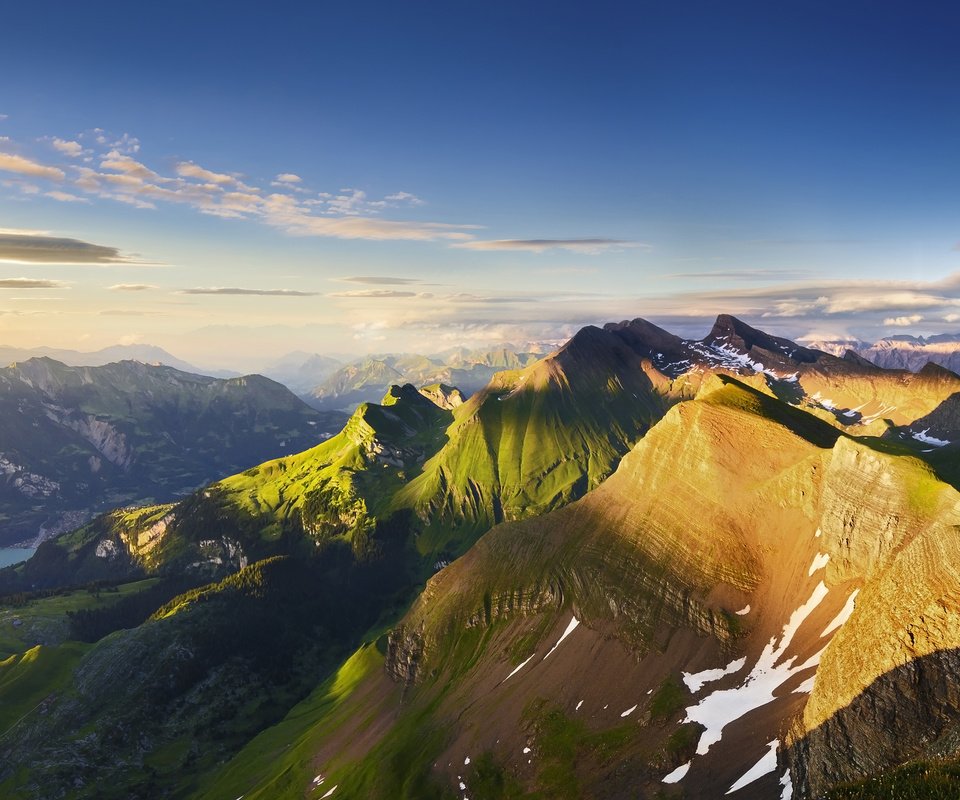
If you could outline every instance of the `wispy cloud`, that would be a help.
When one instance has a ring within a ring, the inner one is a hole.
[[[346,276],[335,279],[341,281],[355,283],[377,285],[406,285],[423,283],[420,279],[398,277],[386,276]]]
[[[258,289],[227,287],[199,287],[181,290],[180,294],[193,295],[211,295],[260,296],[302,297],[317,296],[318,292],[313,292],[285,289]]]
[[[45,196],[61,202],[69,202],[90,203],[89,199],[73,194],[57,190],[53,190],[45,193]]]
[[[101,316],[136,317],[157,317],[168,316],[165,312],[159,311],[143,310],[121,309],[105,309],[97,313]]]
[[[157,289],[157,285],[137,283],[139,284],[130,284],[122,283],[112,285],[106,288],[112,291],[139,292]]]
[[[0,261],[22,263],[101,265],[132,264],[141,263],[131,256],[125,255],[115,247],[94,244],[77,239],[57,237],[40,232],[17,233],[7,232],[0,232]]]
[[[0,279],[0,289],[38,289],[65,288],[65,284],[59,281],[44,279],[24,278],[10,278]]]
[[[211,171],[191,162],[181,162],[176,165],[176,171],[179,176],[189,178],[194,178],[199,180],[217,185],[232,184],[237,184],[237,179],[233,176]]]
[[[327,297],[342,298],[409,298],[418,296],[417,292],[410,291],[388,290],[372,290],[355,290],[328,294]]]
[[[705,279],[767,281],[802,280],[811,278],[815,273],[810,270],[772,269],[745,269],[741,270],[730,270],[668,273],[659,277],[673,279],[691,279],[700,280]]]
[[[383,199],[387,201],[399,203],[407,203],[415,206],[424,205],[425,201],[413,194],[405,191],[401,191],[387,196]]]
[[[191,161],[177,161],[170,175],[145,163],[139,140],[125,133],[117,138],[97,128],[71,138],[47,137],[63,163],[49,165],[20,154],[0,153],[0,171],[19,176],[8,186],[23,195],[49,198],[71,203],[82,197],[112,201],[151,211],[165,204],[180,204],[203,214],[228,219],[255,220],[291,235],[355,240],[437,242],[484,251],[520,251],[539,253],[554,249],[592,255],[646,245],[626,240],[601,238],[477,240],[480,225],[387,217],[391,210],[401,209],[411,216],[427,203],[411,191],[399,190],[374,198],[361,188],[342,188],[338,191],[319,191],[306,186],[302,177],[292,172],[281,173],[266,181],[238,177],[241,173],[215,171]],[[55,193],[33,183],[24,183],[25,178],[61,183]],[[4,139],[3,148],[12,150],[17,144]]]
[[[557,249],[587,255],[594,255],[614,250],[629,248],[650,248],[647,244],[625,240],[601,238],[581,238],[579,239],[524,239],[472,240],[459,243],[454,246],[479,251],[521,251],[539,253]]]
[[[57,167],[49,166],[18,155],[6,153],[0,153],[0,171],[38,178],[42,178],[54,181],[63,181],[66,177],[65,172]]]

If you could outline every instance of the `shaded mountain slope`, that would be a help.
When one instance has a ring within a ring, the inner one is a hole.
[[[132,500],[169,500],[211,480],[277,454],[301,450],[323,438],[326,428],[339,425],[339,418],[315,412],[280,385],[259,376],[220,380],[130,361],[95,367],[70,367],[42,357],[0,370],[0,510],[5,516],[0,534],[0,543],[35,538],[41,523],[52,527],[58,513],[110,508]]]

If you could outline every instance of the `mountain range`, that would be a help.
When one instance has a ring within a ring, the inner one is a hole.
[[[859,340],[815,340],[807,343],[811,347],[842,356],[845,351],[849,349],[871,362],[888,369],[905,369],[918,372],[929,361],[956,372],[960,370],[960,334],[940,334],[927,337],[917,337],[909,335],[899,335],[884,338],[872,343]]]
[[[933,797],[960,774],[960,704],[955,677],[960,649],[960,538],[960,376],[931,363],[916,372],[881,368],[852,351],[836,355],[772,336],[723,314],[703,340],[682,339],[642,319],[584,328],[554,354],[508,364],[474,393],[440,380],[392,385],[378,402],[361,402],[340,432],[319,444],[215,481],[177,502],[114,510],[47,543],[23,566],[0,571],[0,710],[0,794],[6,797],[377,798],[802,798]]]
[[[42,526],[50,532],[82,517],[128,503],[173,499],[215,479],[279,454],[299,451],[333,434],[345,418],[312,410],[280,384],[259,376],[228,379],[204,377],[168,367],[125,361],[94,367],[72,367],[43,356],[0,369],[0,477],[0,545],[43,538]]]

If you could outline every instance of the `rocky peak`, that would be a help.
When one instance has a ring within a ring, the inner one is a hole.
[[[604,330],[614,334],[636,351],[645,355],[656,353],[677,353],[683,350],[685,344],[681,338],[642,318],[637,318],[631,321],[623,321],[619,323],[611,323],[604,326]]]
[[[818,352],[805,348],[786,338],[772,336],[751,326],[732,315],[719,314],[709,334],[704,338],[703,343],[709,345],[725,345],[743,353],[748,353],[755,348],[785,357],[795,362],[816,362],[820,356]]]

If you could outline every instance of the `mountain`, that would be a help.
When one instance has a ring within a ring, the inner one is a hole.
[[[70,367],[44,356],[0,369],[0,508],[4,517],[0,542],[8,543],[36,538],[41,525],[52,529],[64,515],[68,524],[83,514],[143,500],[170,500],[212,480],[275,455],[300,450],[331,434],[343,418],[315,412],[279,384],[259,376],[221,380],[129,360],[98,367]]]
[[[840,355],[848,348],[876,365],[890,369],[903,369],[917,372],[927,363],[933,363],[955,372],[960,372],[960,334],[941,334],[928,337],[916,337],[908,335],[902,335],[887,337],[872,343],[857,340],[847,342],[837,341],[811,341],[808,346]]]
[[[300,351],[293,351],[259,369],[259,373],[283,384],[296,394],[303,395],[307,394],[334,373],[343,364],[340,360],[328,356]]]
[[[25,565],[0,571],[0,592],[11,598],[0,615],[0,746],[0,794],[6,797],[431,798],[810,797],[870,789],[848,784],[881,775],[917,798],[924,781],[958,768],[960,713],[955,681],[960,645],[958,419],[959,376],[932,365],[918,373],[883,369],[853,354],[840,357],[767,334],[722,314],[705,338],[688,341],[641,319],[583,329],[555,353],[501,373],[467,399],[450,384],[393,385],[378,403],[361,403],[341,432],[322,443],[216,481],[174,504],[113,511],[43,546]]]
[[[538,356],[531,353],[520,353],[504,347],[487,350],[469,350],[465,348],[456,348],[435,356],[412,354],[390,355],[368,358],[345,365],[331,374],[321,383],[302,395],[307,402],[319,409],[351,410],[361,402],[376,402],[391,385],[409,383],[419,386],[440,383],[455,386],[468,396],[486,385],[497,371],[508,369],[519,369],[536,361]]]
[[[960,496],[913,456],[887,454],[844,435],[832,426],[729,378],[706,381],[695,399],[675,406],[623,460],[615,474],[581,500],[542,517],[497,526],[463,557],[435,576],[382,650],[360,649],[338,676],[293,710],[284,722],[252,742],[210,780],[205,798],[233,792],[254,798],[296,796],[293,787],[336,787],[342,797],[527,797],[716,796],[728,792],[747,798],[820,796],[831,787],[913,758],[938,754],[960,717],[951,677],[960,630],[953,567],[959,540],[945,533],[960,521]]]
[[[26,361],[32,358],[49,358],[70,366],[103,366],[110,363],[127,360],[139,361],[146,364],[155,364],[169,366],[182,371],[219,377],[240,377],[237,373],[220,370],[209,371],[198,368],[172,355],[160,347],[146,344],[135,344],[131,345],[114,345],[96,351],[86,352],[45,347],[31,348],[17,348],[6,346],[0,346],[0,365]]]

